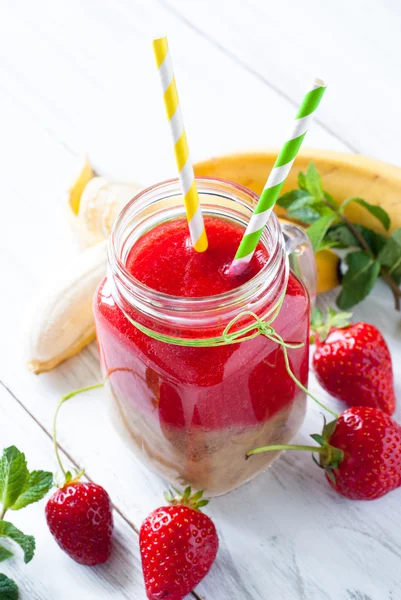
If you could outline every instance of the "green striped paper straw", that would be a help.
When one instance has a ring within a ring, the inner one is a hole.
[[[249,263],[251,259],[279,195],[285,180],[290,170],[302,143],[314,114],[326,89],[325,83],[319,79],[315,79],[313,87],[305,96],[296,116],[292,133],[282,147],[260,197],[240,244],[229,271],[235,276],[243,271]]]

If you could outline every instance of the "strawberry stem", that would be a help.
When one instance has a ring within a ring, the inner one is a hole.
[[[293,373],[290,366],[289,361],[287,350],[285,346],[286,345],[282,345],[283,354],[287,372],[288,374],[298,387],[307,395],[322,408],[333,415],[336,419],[339,417],[338,413],[327,407],[312,394],[296,377]]]
[[[256,454],[268,451],[281,451],[285,450],[306,451],[315,453],[316,452],[322,454],[327,452],[326,448],[318,446],[298,445],[287,445],[274,445],[257,448],[252,450],[248,452],[246,456],[249,457]]]
[[[53,444],[58,464],[65,478],[67,479],[67,471],[65,470],[60,457],[58,445],[57,440],[57,420],[59,412],[61,407],[66,401],[75,396],[84,392],[89,391],[103,387],[103,383],[88,386],[75,390],[64,395],[61,398],[56,409],[53,422]]]

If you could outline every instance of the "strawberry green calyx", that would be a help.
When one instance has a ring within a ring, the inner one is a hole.
[[[333,470],[337,468],[344,458],[344,451],[331,445],[329,441],[337,425],[337,420],[333,420],[328,424],[325,419],[322,434],[314,434],[310,436],[319,444],[319,446],[297,445],[274,445],[257,448],[249,451],[246,456],[246,460],[253,455],[267,451],[277,451],[290,450],[311,452],[313,459],[318,466],[324,469],[331,481],[335,482],[335,477]],[[320,457],[318,462],[313,455],[317,453]]]
[[[187,486],[182,494],[177,488],[173,488],[164,494],[165,499],[167,503],[173,506],[186,506],[198,512],[201,512],[200,509],[205,506],[209,503],[208,499],[203,498],[203,491],[199,491],[193,494],[192,495],[192,491],[191,486]]]
[[[53,422],[53,444],[56,456],[56,458],[64,479],[58,487],[63,488],[66,484],[77,483],[84,473],[84,470],[79,471],[75,469],[73,474],[71,471],[66,471],[62,463],[57,442],[57,419],[61,406],[68,400],[81,393],[89,391],[103,387],[103,383],[100,383],[78,389],[63,395],[60,400],[56,409]]]
[[[314,309],[312,313],[311,324],[311,331],[313,331],[316,335],[311,337],[311,343],[314,343],[315,341],[324,342],[330,332],[331,328],[346,328],[351,324],[350,320],[352,316],[352,313],[346,312],[341,312],[337,313],[333,308],[329,307],[326,314],[326,317],[324,318],[321,310],[317,308]]]

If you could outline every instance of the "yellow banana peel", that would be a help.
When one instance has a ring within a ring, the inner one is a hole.
[[[305,171],[309,163],[313,162],[321,175],[324,189],[328,191],[339,204],[348,197],[361,197],[373,204],[383,207],[391,217],[390,233],[401,226],[401,168],[359,155],[322,150],[306,149],[300,151],[284,184],[283,193],[298,187],[297,179],[299,171]],[[213,177],[231,180],[251,189],[258,194],[262,192],[266,179],[276,160],[278,149],[273,149],[263,152],[241,153],[211,158],[195,164],[195,174],[199,177]],[[339,284],[338,272],[339,259],[335,253],[328,249],[316,253],[318,277],[318,293],[326,292]],[[387,234],[381,224],[359,205],[351,202],[344,212],[350,220],[370,228],[380,233]],[[275,210],[280,217],[285,217],[285,210],[277,206]]]
[[[305,171],[309,163],[313,162],[322,177],[324,189],[328,191],[339,204],[348,197],[361,197],[373,204],[383,207],[391,217],[390,233],[401,226],[401,168],[360,155],[313,149],[306,149],[300,151],[284,184],[283,193],[297,187],[297,177],[300,170]],[[260,194],[277,157],[278,149],[272,149],[265,152],[257,152],[226,155],[199,162],[195,165],[195,176],[206,176],[227,179],[243,185]],[[353,203],[347,206],[345,213],[350,220],[382,233],[385,232],[379,222],[358,204]],[[285,215],[285,210],[277,206],[277,214]]]
[[[81,198],[83,192],[86,186],[92,178],[96,176],[96,174],[86,155],[83,160],[76,178],[73,182],[68,191],[68,199],[70,207],[74,215],[76,216],[78,215]]]
[[[300,151],[288,176],[284,185],[283,192],[297,187],[297,177],[300,170],[305,171],[309,163],[313,161],[322,178],[324,187],[338,203],[349,197],[361,197],[373,204],[383,207],[391,217],[390,233],[401,226],[401,168],[360,155],[321,150],[307,149]],[[221,178],[236,182],[260,194],[277,157],[278,149],[271,149],[263,152],[251,152],[225,155],[198,162],[194,166],[196,176]],[[317,253],[316,257],[318,274],[318,294],[327,291],[339,285],[338,272],[339,259],[336,254],[330,250],[324,250]],[[83,192],[89,181],[97,175],[86,157],[79,175],[69,191],[69,204],[74,214],[78,215]],[[378,221],[356,203],[350,203],[344,211],[350,220],[382,233],[386,233]],[[285,210],[276,206],[276,212],[280,217],[285,217]]]

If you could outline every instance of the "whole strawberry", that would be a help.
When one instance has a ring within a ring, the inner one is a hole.
[[[338,420],[326,425],[323,435],[323,448],[327,448],[327,454],[320,453],[320,464],[326,471],[326,475],[330,484],[337,492],[351,499],[370,500],[378,498],[382,496],[401,485],[401,426],[381,410],[370,407],[352,407],[341,414]],[[337,464],[330,455],[335,452],[336,448],[344,454]]]
[[[71,481],[55,492],[48,502],[45,511],[48,527],[60,547],[74,560],[82,565],[93,566],[105,562],[110,556],[112,545],[111,539],[113,528],[112,505],[109,497],[104,488],[96,484],[76,481]]]
[[[255,449],[248,453],[248,457],[259,452],[286,449],[308,451],[319,454],[319,466],[324,468],[328,482],[337,492],[350,499],[363,500],[370,500],[378,498],[401,486],[401,426],[388,415],[379,409],[363,406],[347,408],[337,419],[325,425],[322,434],[315,434],[311,436],[321,446],[298,446],[294,445],[272,446]]]
[[[379,408],[389,414],[393,414],[395,407],[395,400],[392,364],[390,353],[386,343],[379,330],[371,324],[360,322],[350,325],[348,320],[351,315],[347,313],[336,313],[330,308],[328,315],[327,323],[323,323],[322,313],[318,310],[313,312],[311,327],[315,334],[316,350],[313,357],[313,367],[319,383],[333,396],[344,401],[350,406],[367,406]]]
[[[98,384],[70,392],[62,397],[57,407],[54,419],[54,425],[53,438],[57,461],[64,476],[64,482],[49,500],[46,506],[45,513],[48,526],[58,544],[72,559],[81,564],[91,566],[103,563],[109,558],[112,546],[113,519],[111,502],[107,492],[100,485],[79,481],[84,472],[77,473],[74,478],[69,471],[65,470],[61,461],[56,438],[56,429],[58,413],[63,403],[76,395],[103,386]]]
[[[207,500],[202,499],[203,492],[198,492],[191,496],[191,488],[187,487],[182,496],[165,495],[169,505],[154,510],[143,522],[140,531],[140,548],[146,591],[149,600],[180,600],[190,592],[206,575],[214,562],[218,548],[218,538],[214,524],[209,517],[201,513],[199,509],[207,504]]]

